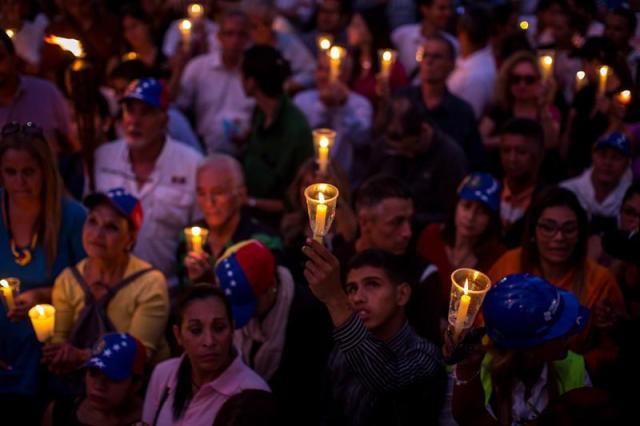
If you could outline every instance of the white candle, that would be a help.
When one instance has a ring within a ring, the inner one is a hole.
[[[587,82],[586,78],[586,74],[584,71],[580,70],[580,71],[576,72],[575,87],[575,91],[577,92],[580,90],[585,86]]]
[[[553,57],[549,55],[544,55],[546,56],[541,57],[540,62],[542,70],[542,73],[543,81],[547,81],[552,77],[553,71]]]
[[[15,308],[15,302],[14,298],[13,289],[10,285],[8,281],[3,278],[0,282],[0,290],[5,301],[6,305],[8,311]]]
[[[194,3],[188,6],[188,16],[191,21],[196,21],[201,20],[204,14],[204,9],[202,5],[198,3]]]
[[[386,49],[381,52],[380,57],[380,66],[381,74],[384,79],[389,79],[391,72],[392,67],[395,61],[396,53],[394,50]]]
[[[316,208],[315,220],[314,235],[315,240],[321,243],[324,234],[324,230],[326,222],[327,210],[327,206],[325,203],[325,199],[324,195],[321,191],[318,195],[319,203]]]
[[[188,19],[184,19],[180,22],[179,27],[182,39],[183,46],[184,50],[189,50],[191,41],[191,35],[192,23]]]
[[[193,251],[197,254],[203,253],[202,252],[203,241],[202,236],[202,229],[199,227],[192,227],[191,230],[191,242]]]
[[[598,91],[599,95],[603,96],[606,94],[607,86],[607,82],[609,70],[609,67],[605,65],[600,68],[599,71],[600,78],[599,79],[599,84]]]
[[[329,159],[329,139],[325,136],[321,136],[320,139],[318,149],[318,160],[320,172],[324,175],[327,171]]]
[[[37,338],[41,342],[46,342],[53,336],[55,317],[55,309],[52,305],[46,304],[37,305],[30,309],[28,313]]]
[[[329,49],[330,65],[330,80],[334,81],[338,80],[340,75],[340,71],[343,55],[344,57],[345,52],[344,48],[338,46],[334,46]]]
[[[464,330],[467,314],[471,300],[471,298],[468,294],[468,278],[465,278],[464,290],[464,294],[461,296],[456,316],[456,319],[454,327],[454,336],[458,337],[457,336]]]

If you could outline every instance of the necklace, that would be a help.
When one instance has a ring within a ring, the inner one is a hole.
[[[4,212],[10,244],[10,248],[15,261],[19,266],[27,266],[33,259],[32,251],[34,251],[38,241],[38,236],[37,232],[33,234],[30,243],[27,247],[21,248],[18,247],[15,240],[12,235],[9,212],[8,198],[7,194],[3,194],[4,198]]]

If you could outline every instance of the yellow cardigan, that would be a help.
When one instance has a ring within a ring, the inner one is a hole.
[[[115,294],[107,307],[107,315],[116,330],[120,332],[127,332],[141,341],[145,346],[147,353],[147,359],[155,363],[167,358],[170,354],[168,345],[164,337],[164,333],[169,314],[170,305],[166,281],[164,275],[157,269],[144,274]],[[84,306],[85,298],[82,288],[73,275],[70,268],[66,268],[56,279],[52,292],[52,301],[56,310],[53,343],[62,343],[67,341],[75,323]],[[140,270],[151,267],[148,263],[130,254],[128,265],[124,275],[126,277]],[[86,258],[76,265],[79,272],[83,275]]]

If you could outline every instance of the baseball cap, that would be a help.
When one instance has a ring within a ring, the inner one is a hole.
[[[631,156],[630,144],[629,140],[624,133],[616,131],[608,134],[597,140],[592,149],[597,150],[607,148],[612,148],[617,150],[627,157]]]
[[[458,194],[461,199],[472,201],[478,201],[495,213],[499,212],[500,198],[500,184],[489,173],[476,172],[466,176],[459,186],[458,190]]]
[[[257,240],[249,240],[239,243],[227,249],[216,265],[215,270],[220,287],[229,299],[236,328],[241,328],[246,325],[255,313],[258,298],[276,285],[276,261],[274,255],[264,244]]]
[[[143,376],[146,358],[146,350],[140,341],[127,333],[109,333],[102,336],[94,346],[92,350],[92,354],[85,364],[85,367],[99,370],[110,379],[116,381],[124,380],[134,375]]]
[[[84,204],[89,210],[100,204],[105,203],[109,204],[125,217],[136,231],[140,229],[143,219],[143,213],[142,206],[139,200],[128,192],[122,187],[111,189],[105,193],[99,192],[88,195],[84,200]]]
[[[542,278],[531,274],[512,274],[501,279],[488,291],[483,304],[483,312],[488,336],[499,346],[505,348],[524,348],[534,346],[565,336],[573,335],[584,329],[588,318],[588,309],[580,304],[576,296],[572,293],[554,286]]]
[[[160,81],[154,78],[143,78],[132,81],[127,88],[124,95],[120,101],[121,103],[131,100],[139,100],[151,106],[165,110],[168,108],[168,96],[164,86]]]

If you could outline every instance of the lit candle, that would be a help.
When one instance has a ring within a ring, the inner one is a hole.
[[[332,81],[337,81],[340,75],[340,71],[342,60],[345,55],[345,49],[341,47],[337,46],[333,46],[329,49],[330,65],[330,77]]]
[[[387,80],[390,78],[391,70],[396,60],[397,54],[394,50],[389,49],[386,49],[379,51],[380,67],[382,77]]]
[[[188,19],[184,19],[180,21],[179,27],[181,35],[184,50],[188,51],[190,47],[191,39],[191,35],[192,23]]]
[[[629,90],[623,90],[617,94],[616,98],[620,103],[624,105],[628,105],[631,101],[631,91]]]
[[[529,29],[529,22],[525,20],[523,20],[519,22],[519,26],[521,30],[526,31]]]
[[[540,63],[542,71],[542,77],[543,81],[548,81],[551,77],[553,73],[553,57],[549,55],[545,55],[540,58]]]
[[[204,9],[202,5],[198,3],[194,3],[188,6],[188,14],[189,20],[190,20],[195,22],[203,18],[204,13]]]
[[[202,241],[201,228],[199,227],[193,227],[191,228],[192,232],[192,243],[193,251],[199,254],[202,252]]]
[[[323,193],[319,191],[318,195],[318,199],[319,203],[316,210],[315,220],[314,239],[321,243],[325,230],[327,211],[327,206],[325,203],[325,198]]]
[[[318,153],[318,159],[320,172],[324,174],[326,173],[329,160],[329,141],[326,136],[322,136],[319,142]]]
[[[605,65],[600,68],[599,71],[600,78],[599,79],[598,94],[602,96],[606,95],[607,86],[607,82],[609,71],[609,67]]]
[[[468,282],[468,278],[465,278],[464,289],[464,294],[460,298],[459,306],[457,311],[455,324],[454,327],[454,336],[458,336],[464,329],[471,298],[468,294],[469,286]]]
[[[30,309],[28,313],[37,338],[41,342],[47,342],[53,335],[55,316],[55,308],[48,304],[43,304],[41,305],[37,305]]]
[[[331,36],[325,34],[321,34],[317,37],[316,41],[319,52],[320,53],[326,53],[330,49],[332,44],[332,40]]]
[[[11,39],[14,39],[15,35],[15,30],[11,29],[6,29],[5,32],[7,36]]]
[[[576,72],[575,85],[575,91],[577,92],[586,86],[587,82],[586,77],[586,73],[581,70]]]
[[[3,278],[0,282],[0,290],[6,304],[7,311],[11,310],[15,308],[14,291],[14,286],[10,285],[9,281]]]
[[[50,35],[45,38],[45,42],[58,45],[62,49],[71,53],[77,58],[81,58],[85,56],[84,50],[80,41],[75,39],[60,37],[54,35]]]

